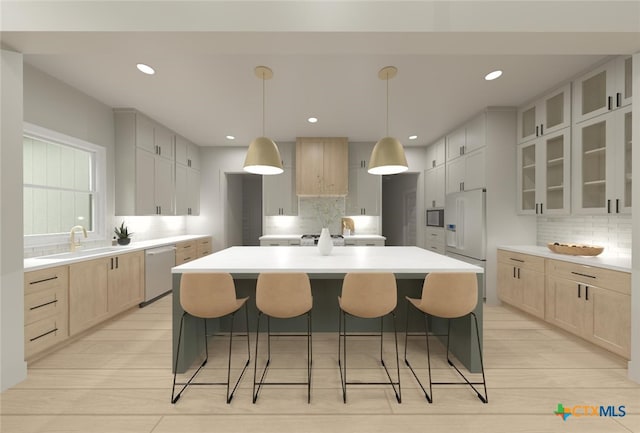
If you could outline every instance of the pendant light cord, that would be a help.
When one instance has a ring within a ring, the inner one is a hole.
[[[386,136],[389,136],[389,79],[388,74],[387,72],[386,81]]]
[[[262,73],[262,136],[265,136],[265,83],[264,70]]]

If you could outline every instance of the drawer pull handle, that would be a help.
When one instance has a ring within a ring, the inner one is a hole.
[[[37,336],[30,339],[30,342],[32,342],[36,340],[46,336],[53,333],[57,332],[58,328],[57,327],[53,329]]]
[[[582,285],[578,284],[578,298],[581,298],[581,286]]]
[[[524,263],[524,260],[519,259],[515,258],[510,258],[510,260],[516,261],[522,263]]]
[[[55,277],[46,278],[41,280],[33,281],[29,283],[30,285],[37,284],[45,282],[54,280],[58,278],[58,276],[53,276]]]
[[[30,307],[30,311],[32,311],[49,305],[57,303],[59,301],[56,299],[53,300],[36,306]]]
[[[596,279],[598,277],[590,275],[582,273],[571,271],[572,274],[585,277]]]
[[[585,298],[587,302],[589,299],[589,286],[585,286]]]

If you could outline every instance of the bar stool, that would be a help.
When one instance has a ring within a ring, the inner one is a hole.
[[[171,402],[175,405],[188,385],[226,385],[227,403],[230,403],[250,361],[250,351],[247,304],[248,297],[236,299],[235,285],[230,274],[226,273],[185,273],[181,275],[180,292],[180,302],[184,312],[181,317],[174,369],[174,375]],[[231,320],[229,338],[229,344],[227,382],[192,382],[195,377],[207,363],[208,359],[207,325],[205,320],[219,317],[230,316]],[[205,359],[188,381],[184,383],[176,383],[178,358],[182,336],[183,323],[186,315],[202,319],[204,329]],[[247,333],[247,359],[243,369],[231,393],[229,392],[230,384],[234,322],[235,313],[244,305]],[[179,393],[175,394],[176,385],[183,385]]]
[[[449,385],[468,384],[476,393],[478,397],[483,403],[487,403],[488,399],[477,317],[473,311],[478,303],[477,284],[477,276],[473,273],[431,273],[426,276],[423,287],[421,300],[407,297],[407,327],[405,333],[405,363],[410,369],[423,391],[429,403],[432,403],[432,385]],[[476,335],[482,373],[482,382],[470,382],[466,377],[451,360],[449,356],[450,328],[451,319],[460,318],[471,314],[475,323]],[[465,382],[433,382],[431,375],[429,340],[427,315],[448,319],[447,342],[447,362],[463,378]],[[409,305],[415,307],[424,317],[429,383],[429,392],[427,392],[409,362],[407,356],[407,336],[420,336],[424,334],[409,334],[408,327]],[[484,385],[484,396],[478,391],[474,385]]]
[[[265,385],[307,385],[308,403],[310,403],[312,352],[311,318],[312,300],[311,287],[308,275],[304,273],[261,273],[258,277],[256,288],[256,304],[258,311],[256,337],[254,375],[253,388],[253,403],[256,403],[261,388]],[[271,359],[271,337],[270,326],[271,318],[286,319],[294,318],[307,314],[307,334],[277,334],[281,336],[294,337],[307,337],[307,382],[268,382],[264,381]],[[267,345],[268,357],[259,381],[257,381],[258,359],[258,346],[261,315],[267,316]]]
[[[372,385],[391,384],[398,402],[401,403],[401,392],[397,334],[394,311],[397,304],[397,287],[394,273],[347,273],[343,281],[341,296],[338,299],[340,309],[339,320],[339,331],[338,364],[340,368],[340,375],[343,394],[343,402],[346,403],[346,393],[347,385]],[[346,319],[347,315],[359,318],[380,318],[380,362],[385,371],[389,382],[347,382],[347,336],[378,336],[378,334],[347,334]],[[396,353],[397,381],[393,381],[383,358],[383,332],[384,318],[384,317],[391,314],[393,323]]]

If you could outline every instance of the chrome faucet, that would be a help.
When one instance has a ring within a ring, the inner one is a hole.
[[[83,231],[84,238],[87,238],[87,232],[85,228],[81,225],[76,225],[71,228],[70,233],[70,251],[74,251],[78,248],[79,248],[83,247],[82,246],[79,239],[76,243],[75,236],[75,230],[79,229]]]

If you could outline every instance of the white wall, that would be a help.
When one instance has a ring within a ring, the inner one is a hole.
[[[26,364],[24,360],[24,326],[23,262],[21,254],[17,253],[22,250],[23,222],[22,198],[23,194],[22,177],[23,85],[23,62],[21,54],[2,50],[0,65],[0,92],[2,96],[0,110],[0,201],[2,205],[0,211],[0,391],[7,389],[26,378]]]

